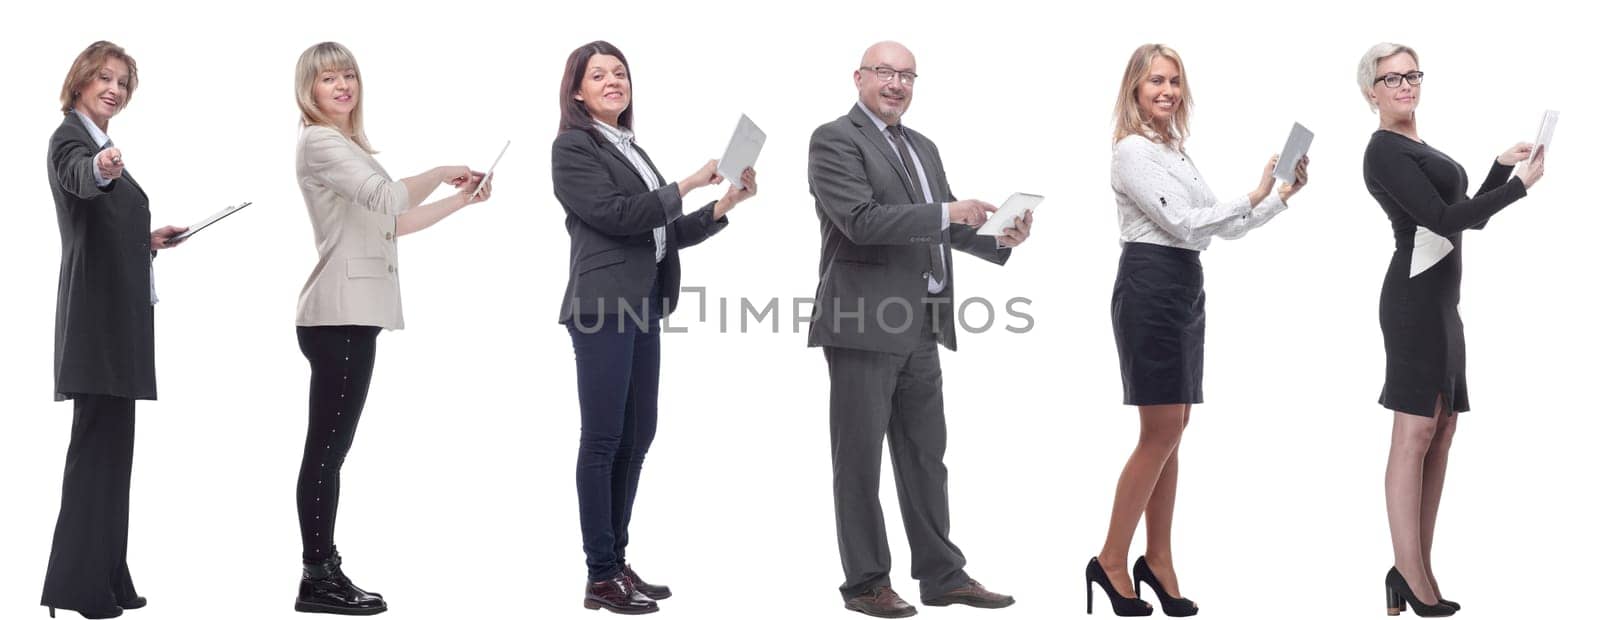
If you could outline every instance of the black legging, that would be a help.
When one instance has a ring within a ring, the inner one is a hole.
[[[340,491],[340,470],[351,445],[369,387],[375,359],[375,343],[379,326],[337,326],[297,327],[299,346],[311,367],[308,427],[297,487],[297,505],[305,562],[322,562],[334,553],[334,530]]]

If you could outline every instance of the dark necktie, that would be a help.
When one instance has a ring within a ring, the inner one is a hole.
[[[918,176],[915,171],[914,162],[905,139],[903,126],[898,125],[887,126],[891,141],[895,146],[912,189],[914,201],[926,199],[928,195],[923,191]],[[936,282],[943,284],[946,278],[942,243],[928,246],[930,265],[929,271],[931,279]]]

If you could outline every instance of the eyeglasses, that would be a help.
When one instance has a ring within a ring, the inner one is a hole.
[[[1424,75],[1423,71],[1414,71],[1406,74],[1393,73],[1393,72],[1384,75],[1374,80],[1373,84],[1381,83],[1390,88],[1398,88],[1403,80],[1413,86],[1418,86],[1422,83]]]
[[[902,84],[906,86],[913,86],[915,81],[918,77],[916,73],[911,71],[900,71],[887,66],[879,65],[880,66],[869,67],[863,66],[858,69],[872,71],[876,76],[880,82],[888,83],[896,79]]]

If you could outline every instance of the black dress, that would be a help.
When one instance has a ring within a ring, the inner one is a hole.
[[[1370,139],[1364,160],[1364,177],[1368,189],[1390,219],[1397,244],[1383,284],[1379,306],[1379,320],[1384,339],[1387,369],[1379,403],[1393,411],[1431,417],[1440,399],[1446,412],[1468,411],[1463,327],[1457,308],[1460,296],[1462,231],[1468,228],[1481,229],[1494,214],[1527,193],[1520,179],[1510,179],[1512,167],[1495,163],[1474,198],[1467,198],[1468,179],[1465,169],[1445,154],[1425,144],[1386,130],[1377,130]]]

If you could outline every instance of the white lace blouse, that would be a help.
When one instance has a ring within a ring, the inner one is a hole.
[[[1251,207],[1248,194],[1218,202],[1187,154],[1167,144],[1159,144],[1142,135],[1124,137],[1116,144],[1112,163],[1111,182],[1119,212],[1121,243],[1140,242],[1200,251],[1208,248],[1212,235],[1235,240],[1252,229],[1264,224],[1287,207],[1274,190],[1257,207]]]

